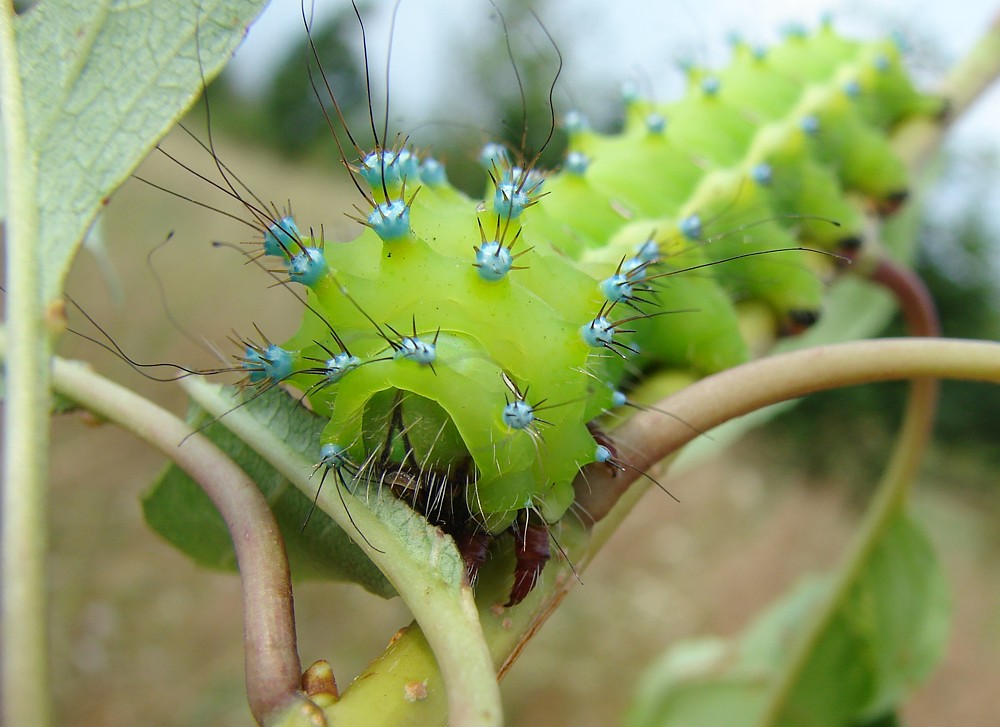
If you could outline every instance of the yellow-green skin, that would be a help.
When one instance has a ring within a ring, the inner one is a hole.
[[[796,311],[820,312],[825,262],[800,252],[759,255],[691,271],[685,269],[742,255],[804,245],[830,251],[860,233],[862,216],[855,194],[875,200],[906,190],[906,179],[887,142],[887,131],[909,115],[940,112],[940,104],[916,92],[899,66],[898,52],[891,43],[860,44],[844,40],[825,25],[809,36],[793,36],[760,56],[738,45],[731,67],[714,75],[692,70],[689,93],[680,102],[658,105],[636,100],[628,104],[625,130],[611,137],[576,128],[569,146],[589,159],[586,169],[548,174],[525,212],[514,218],[494,209],[492,188],[485,202],[469,199],[446,184],[419,184],[416,179],[387,187],[388,199],[409,203],[410,234],[385,242],[370,228],[353,242],[325,244],[327,275],[310,287],[302,327],[283,347],[296,355],[292,382],[307,391],[311,407],[330,419],[322,440],[345,448],[354,465],[368,468],[383,442],[397,392],[402,392],[403,423],[419,467],[439,473],[465,472],[467,508],[482,529],[497,534],[528,508],[552,523],[562,517],[573,501],[572,481],[581,467],[599,456],[587,423],[612,406],[612,394],[637,367],[669,367],[704,374],[734,366],[748,357],[733,303],[742,300],[764,301],[780,323]],[[644,313],[665,313],[618,326],[637,332],[614,336],[624,347],[590,347],[580,330],[603,312],[613,322],[638,314],[622,303],[610,308],[598,285],[651,238],[659,245],[660,261],[644,268]],[[522,254],[505,278],[484,280],[474,264],[481,228],[491,240],[500,225],[500,241]],[[388,325],[403,335],[436,342],[434,366],[395,356]],[[330,328],[363,364],[325,387],[315,369],[341,349]],[[530,405],[545,401],[533,426],[514,430],[501,417],[506,404],[521,397]],[[696,214],[705,228],[700,239],[687,239],[678,231],[682,219]],[[667,120],[662,130],[650,130],[646,118],[655,111]],[[805,130],[804,117],[818,119],[818,129]],[[764,165],[770,170],[766,181],[754,176]],[[374,202],[387,200],[376,184]],[[512,170],[495,168],[497,178]]]

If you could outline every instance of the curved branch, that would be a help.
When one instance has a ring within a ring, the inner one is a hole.
[[[946,339],[884,339],[828,345],[773,356],[742,365],[698,381],[655,405],[657,409],[669,411],[687,425],[667,421],[655,411],[639,412],[615,431],[615,437],[622,447],[635,452],[634,470],[613,477],[605,468],[590,468],[585,479],[578,477],[576,483],[578,501],[597,521],[607,514],[630,484],[638,478],[636,470],[646,470],[704,432],[725,422],[763,407],[823,390],[872,382],[921,378],[952,378],[1000,383],[1000,343]]]
[[[283,539],[273,515],[262,494],[251,479],[205,436],[193,434],[190,426],[148,400],[96,374],[83,364],[55,358],[53,368],[55,389],[88,410],[121,426],[158,449],[175,462],[202,487],[222,515],[232,538],[241,577],[243,597],[246,682],[249,703],[255,718],[261,723],[279,710],[285,710],[300,702],[303,710],[322,719],[322,711],[310,703],[299,692],[301,669],[297,649],[290,573]]]

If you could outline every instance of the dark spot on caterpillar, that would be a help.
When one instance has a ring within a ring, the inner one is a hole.
[[[898,190],[887,195],[881,200],[876,201],[876,208],[879,215],[888,216],[895,214],[899,210],[909,197],[909,190]]]
[[[855,251],[859,249],[863,246],[863,239],[858,236],[850,236],[841,240],[839,244],[839,249],[842,251]]]
[[[838,249],[841,254],[849,255],[856,252],[862,248],[863,244],[863,239],[859,236],[853,235],[842,239],[841,239],[838,245]]]
[[[858,255],[864,246],[864,241],[862,237],[857,235],[851,235],[840,240],[836,249],[837,253],[840,257],[836,259],[835,264],[838,270],[842,270],[846,268],[857,259]]]
[[[798,334],[812,326],[819,320],[819,312],[811,310],[790,310],[787,315],[786,332],[790,335]]]

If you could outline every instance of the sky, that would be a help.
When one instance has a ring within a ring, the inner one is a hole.
[[[556,98],[563,109],[588,90],[587,79],[639,81],[659,98],[669,100],[679,95],[680,77],[673,69],[681,58],[716,66],[726,63],[726,36],[735,31],[753,42],[769,42],[790,22],[814,26],[825,11],[832,14],[839,29],[869,38],[888,31],[902,31],[914,46],[913,61],[922,68],[937,52],[952,60],[970,46],[998,11],[996,0],[962,0],[961,5],[937,0],[873,0],[857,1],[785,0],[615,0],[548,0],[539,6],[543,21],[560,47],[567,51],[565,81]],[[489,83],[488,79],[470,79],[456,49],[470,43],[501,44],[503,37],[488,0],[403,0],[399,8],[392,48],[391,96],[395,107],[408,109],[415,117],[440,118],[450,112],[429,105],[443,96],[437,91],[461,88],[463,83]],[[299,0],[275,0],[251,29],[231,68],[235,83],[243,90],[252,90],[262,75],[280,59],[288,42],[303,33]],[[994,120],[1000,116],[1000,93],[994,93],[960,126],[956,143],[982,143],[1000,147],[1000,135]],[[383,75],[393,2],[375,0],[365,16],[370,55]],[[348,6],[347,0],[316,0],[315,11],[317,19]],[[543,34],[523,40],[517,52],[548,52]],[[932,44],[940,47],[932,53],[925,52]]]

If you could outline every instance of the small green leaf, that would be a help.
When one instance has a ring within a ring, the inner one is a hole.
[[[80,240],[108,196],[193,102],[204,85],[198,57],[206,80],[215,76],[234,51],[249,24],[265,5],[267,0],[204,0],[200,3],[134,2],[127,0],[45,0],[17,19],[16,27],[31,156],[38,169],[38,192],[45,300],[52,300],[60,295],[63,279]]]
[[[208,425],[209,417],[200,409],[194,407],[191,419],[196,426],[208,424],[203,432],[235,461],[257,483],[275,514],[285,540],[293,575],[298,578],[319,578],[356,582],[375,594],[388,598],[395,595],[394,589],[346,533],[319,509],[313,510],[312,502],[241,440],[217,421]],[[221,517],[203,490],[175,465],[170,465],[144,498],[143,507],[147,523],[158,533],[203,566],[235,571],[235,558],[229,534]],[[285,441],[305,453],[314,450],[325,420],[313,415],[288,394],[275,388],[244,405]],[[323,488],[336,488],[339,484],[327,476]],[[322,477],[318,474],[314,481],[318,489]]]
[[[739,647],[722,639],[706,638],[678,644],[647,669],[638,686],[636,696],[625,719],[626,727],[654,727],[683,724],[687,727],[713,727],[719,725],[735,726],[745,724],[746,715],[760,713],[764,703],[768,672],[735,663]]]
[[[946,580],[930,544],[922,530],[904,514],[898,514],[887,522],[851,587],[843,594],[836,611],[783,703],[777,708],[772,725],[786,727],[813,725],[810,714],[843,715],[830,725],[845,725],[887,713],[902,700],[907,692],[927,677],[942,654],[949,633],[950,601]]]
[[[676,645],[646,673],[628,716],[627,727],[740,727],[763,724],[772,727],[849,727],[860,724],[881,724],[912,688],[925,679],[943,652],[948,632],[949,600],[943,573],[923,532],[902,513],[889,520],[854,581],[840,597],[832,617],[804,663],[799,666],[792,689],[769,720],[764,721],[768,704],[782,697],[776,693],[783,671],[793,666],[788,658],[792,648],[830,597],[836,597],[830,578],[807,578],[759,618],[737,643],[705,639]]]

